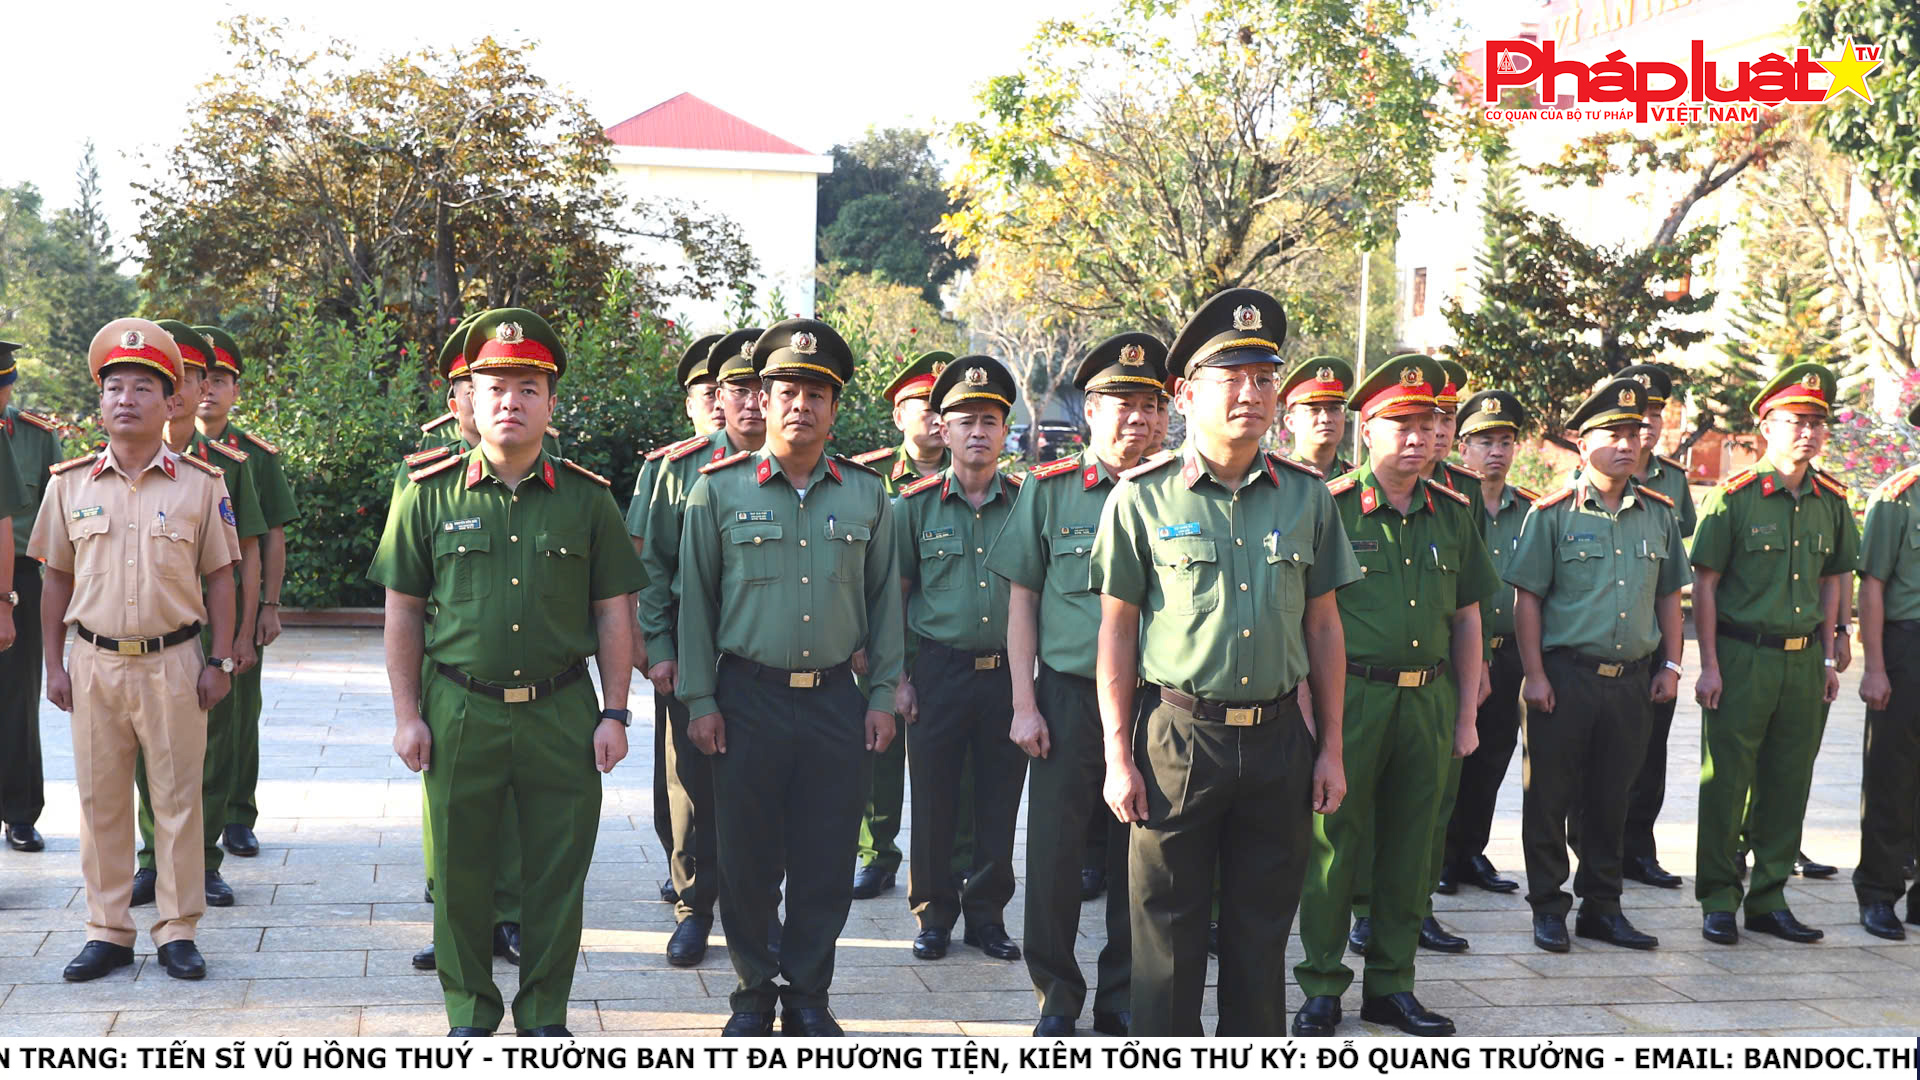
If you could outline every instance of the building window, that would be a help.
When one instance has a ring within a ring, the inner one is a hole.
[[[1426,305],[1427,275],[1427,267],[1418,267],[1413,270],[1412,283],[1412,317],[1417,318],[1424,316]]]
[[[1664,294],[1665,299],[1670,302],[1680,300],[1690,295],[1691,275],[1687,274],[1680,278],[1666,283]]]

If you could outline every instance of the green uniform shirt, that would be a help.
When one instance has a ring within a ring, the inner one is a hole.
[[[644,537],[645,523],[651,493],[658,476],[660,457],[649,457],[643,460],[625,516],[629,536]]]
[[[267,532],[268,524],[262,509],[258,483],[258,469],[250,454],[240,451],[246,460],[237,460],[213,447],[213,442],[195,430],[185,451],[222,469],[231,497],[237,535],[242,539],[260,537]]]
[[[737,451],[724,429],[713,432],[687,453],[665,455],[657,461],[640,528],[636,534],[644,537],[641,558],[648,575],[648,585],[640,591],[638,610],[639,627],[645,639],[649,664],[677,659],[674,636],[679,588],[678,572],[685,497],[705,466]]]
[[[1692,536],[1696,528],[1697,516],[1685,469],[1679,462],[1656,454],[1650,460],[1646,478],[1634,477],[1637,483],[1668,497],[1673,503],[1673,509],[1683,538]]]
[[[1039,659],[1053,670],[1090,679],[1095,675],[1097,629],[1100,621],[1099,595],[1092,588],[1091,563],[1102,511],[1118,480],[1090,449],[1070,460],[1072,468],[1049,462],[1030,473],[1011,514],[996,540],[989,546],[986,567],[991,573],[1039,594],[1037,626]]]
[[[1504,580],[1515,555],[1524,523],[1536,496],[1509,483],[1503,485],[1498,512],[1488,513],[1478,486],[1465,492],[1477,513],[1482,539],[1496,572]],[[1483,636],[1487,638],[1510,637],[1515,633],[1513,587],[1502,584],[1481,606]]]
[[[1362,573],[1358,581],[1339,592],[1339,604],[1350,662],[1397,668],[1428,668],[1450,658],[1453,616],[1459,608],[1484,602],[1497,591],[1499,580],[1486,553],[1472,508],[1439,482],[1425,479],[1414,491],[1411,509],[1404,517],[1379,490],[1370,464],[1329,486],[1353,555]]]
[[[292,489],[285,475],[279,452],[244,430],[230,424],[217,440],[228,447],[248,454],[265,522],[269,528],[283,527],[298,516]]]
[[[1233,491],[1215,479],[1190,446],[1177,454],[1159,458],[1120,483],[1106,504],[1094,545],[1093,589],[1141,608],[1140,674],[1147,681],[1215,702],[1271,702],[1298,684],[1309,670],[1302,626],[1306,601],[1360,577],[1324,481],[1271,453],[1263,454]]]
[[[1920,620],[1920,488],[1914,485],[1920,474],[1919,465],[1893,477],[1874,493],[1867,510],[1859,572],[1862,577],[1873,577],[1884,582],[1885,621]]]
[[[900,488],[933,472],[922,473],[905,443],[893,449],[891,456],[867,463],[885,479],[887,493],[891,496],[897,495]],[[943,450],[936,472],[946,469],[951,463],[950,452]]]
[[[28,538],[32,535],[35,519],[49,479],[51,466],[63,460],[58,436],[21,417],[19,408],[9,405],[0,417],[0,444],[0,491],[0,515],[12,516],[16,554],[24,554]]]
[[[1847,498],[1825,484],[1837,483],[1808,470],[1797,492],[1789,492],[1771,463],[1764,461],[1724,481],[1703,500],[1691,551],[1692,565],[1722,574],[1715,594],[1719,619],[1752,632],[1789,636],[1809,634],[1822,619],[1820,577],[1853,572],[1858,562],[1859,535]]]
[[[1354,465],[1336,453],[1333,464],[1332,471],[1324,474],[1327,480],[1331,480],[1354,470]],[[1313,467],[1318,468],[1314,461],[1307,457],[1296,453],[1285,455],[1291,460]]]
[[[900,569],[907,595],[906,626],[910,633],[960,650],[981,651],[1005,649],[1008,591],[1005,580],[986,569],[986,553],[1010,515],[1019,492],[1018,482],[999,472],[990,482],[988,497],[977,509],[971,505],[952,469],[920,482],[931,486],[909,485],[894,501],[893,510]]]
[[[646,578],[623,530],[617,506],[604,484],[543,453],[532,473],[510,492],[477,447],[432,474],[404,485],[392,505],[368,578],[384,587],[427,600],[436,613],[427,657],[489,682],[517,685],[553,677],[597,650],[597,634],[591,603],[639,590]]]
[[[819,670],[843,663],[862,645],[867,648],[869,709],[890,714],[903,667],[904,621],[894,527],[883,480],[861,466],[824,456],[804,482],[805,499],[785,479],[778,463],[766,448],[701,476],[687,495],[681,543],[681,605],[678,625],[679,669],[677,692],[695,718],[715,711],[714,690],[719,654],[726,653],[785,670]]]
[[[1503,571],[1508,583],[1542,598],[1542,650],[1570,649],[1590,657],[1634,661],[1651,655],[1661,642],[1655,602],[1692,581],[1675,509],[1645,495],[1638,481],[1631,481],[1618,512],[1609,512],[1587,479],[1574,480],[1571,493],[1561,492],[1542,500],[1528,516],[1516,550]]]

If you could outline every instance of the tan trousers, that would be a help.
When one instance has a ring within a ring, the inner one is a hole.
[[[129,909],[135,856],[134,772],[136,753],[144,753],[155,820],[156,905],[159,917],[150,930],[155,946],[194,938],[196,925],[205,908],[201,792],[207,716],[197,705],[196,684],[205,662],[197,643],[188,642],[145,656],[122,656],[75,639],[69,665],[73,694],[72,724],[76,777],[80,797],[82,870],[87,889],[87,938],[132,947],[138,934]]]

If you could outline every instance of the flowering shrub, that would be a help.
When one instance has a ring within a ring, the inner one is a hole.
[[[1830,439],[1818,465],[1851,486],[1855,511],[1862,510],[1874,489],[1889,477],[1909,465],[1920,462],[1920,433],[1906,423],[1906,417],[1920,397],[1920,371],[1909,372],[1901,382],[1898,407],[1894,415],[1881,415],[1871,408],[1846,405],[1835,412],[1830,430]]]

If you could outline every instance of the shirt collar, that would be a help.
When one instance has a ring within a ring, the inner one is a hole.
[[[90,478],[97,478],[109,469],[122,475],[130,483],[134,483],[146,473],[158,469],[170,479],[177,479],[176,463],[180,457],[168,447],[163,440],[154,457],[134,475],[128,475],[115,463],[110,444],[101,450],[96,461],[89,474]]]
[[[1359,467],[1357,481],[1363,515],[1370,514],[1381,507],[1397,513],[1389,500],[1385,499],[1375,480],[1375,474],[1369,462]],[[1413,502],[1409,512],[1416,513],[1423,509],[1432,512],[1434,508],[1432,494],[1426,484],[1439,482],[1422,479],[1416,483]]]
[[[1225,489],[1225,485],[1218,481],[1199,457],[1190,440],[1181,453],[1182,481],[1191,491],[1203,477],[1212,481],[1215,485]],[[1241,482],[1241,489],[1264,477],[1278,489],[1280,482],[1276,467],[1265,450],[1260,450]]]
[[[465,478],[465,488],[470,489],[489,479],[502,484],[481,448],[476,447],[468,451]],[[551,490],[556,487],[557,475],[550,456],[543,450],[528,478],[538,480]]]
[[[1578,487],[1579,504],[1583,507],[1590,507],[1603,513],[1610,513],[1600,498],[1591,480],[1591,471],[1583,471],[1578,478]],[[1623,494],[1620,512],[1645,504],[1644,500],[1639,494],[1639,482],[1629,476],[1626,490]]]
[[[943,472],[943,478],[941,486],[941,499],[957,496],[964,498],[965,492],[958,480],[953,466],[950,464]],[[996,471],[994,484],[986,503],[998,498],[1009,500],[1013,499],[1013,490],[1004,473]]]
[[[752,458],[755,468],[756,484],[763,486],[775,475],[786,475],[768,447],[754,452]],[[804,484],[795,487],[810,489],[821,480],[823,475],[831,477],[835,482],[844,483],[842,474],[830,455],[824,452]]]
[[[1771,464],[1770,459],[1763,459],[1753,467],[1762,497],[1790,490],[1778,470]],[[1804,494],[1811,490],[1813,485],[1812,469],[1810,465],[1803,474],[1800,488],[1792,494],[1799,495]]]
[[[1116,481],[1116,477],[1089,447],[1080,454],[1081,462],[1079,473],[1083,486],[1083,490],[1091,490],[1103,484],[1110,484]]]

